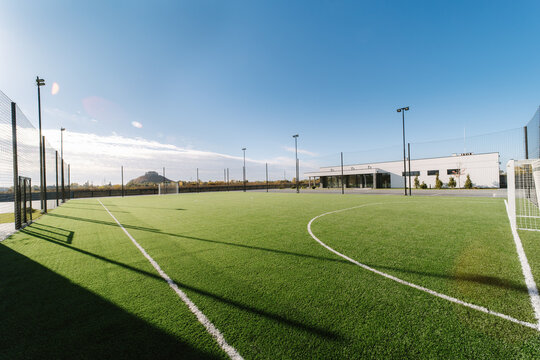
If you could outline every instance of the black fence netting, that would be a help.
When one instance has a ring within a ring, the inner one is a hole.
[[[0,239],[11,232],[36,218],[40,214],[56,207],[61,203],[61,190],[57,191],[57,178],[61,178],[61,159],[57,156],[57,152],[47,141],[44,136],[40,138],[40,132],[25,115],[15,103],[0,91],[0,125],[1,129],[0,146]]]

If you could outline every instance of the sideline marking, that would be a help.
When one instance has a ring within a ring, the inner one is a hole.
[[[131,235],[101,201],[98,198],[98,201],[108,213],[115,221],[139,250],[152,265],[160,275],[176,293],[187,306],[191,312],[195,315],[200,323],[205,327],[207,331],[217,342],[223,351],[225,351],[230,358],[236,360],[244,360],[235,348],[228,344],[220,331],[215,326],[199,309],[169,276],[163,271],[159,265],[145,250]]]
[[[514,240],[516,248],[521,265],[523,274],[530,298],[531,303],[538,323],[537,327],[540,332],[540,298],[536,284],[534,280],[532,272],[529,264],[520,238],[515,225],[511,218],[511,216],[507,201],[505,198],[505,204]]]
[[[409,282],[375,269],[367,265],[361,263],[335,250],[324,243],[314,235],[311,229],[311,224],[317,219],[326,215],[345,211],[372,205],[381,205],[384,203],[370,203],[343,209],[327,212],[312,218],[307,225],[307,229],[311,237],[328,250],[354,264],[374,273],[399,283],[427,293],[429,294],[457,304],[488,314],[499,317],[506,320],[540,331],[539,325],[517,319],[505,314],[493,311],[485,307],[466,302],[458,299]]]

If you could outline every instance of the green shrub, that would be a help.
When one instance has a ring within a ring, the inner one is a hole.
[[[453,188],[457,187],[456,186],[456,182],[454,178],[455,177],[451,177],[449,178],[448,187]]]
[[[435,183],[435,188],[437,189],[441,189],[443,185],[442,181],[439,179],[439,175],[437,173]]]
[[[427,184],[424,183],[426,182],[422,182],[420,186],[421,189],[427,189],[428,188]]]
[[[464,187],[467,189],[472,189],[473,185],[469,175],[468,174],[464,185]]]

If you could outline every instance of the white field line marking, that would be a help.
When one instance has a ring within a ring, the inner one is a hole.
[[[540,298],[537,286],[534,280],[532,272],[529,264],[520,238],[514,223],[511,219],[511,216],[507,201],[505,199],[505,204],[510,223],[511,228],[518,255],[521,265],[523,274],[530,298],[531,304],[533,308],[538,324],[538,328],[540,331]]]
[[[169,276],[163,271],[159,265],[145,250],[129,233],[116,218],[100,200],[97,200],[115,221],[139,250],[147,259],[161,276],[188,307],[191,312],[195,315],[200,323],[205,327],[207,331],[217,342],[224,352],[225,351],[230,358],[236,360],[244,360],[235,348],[228,344],[220,331],[215,326],[199,309]]]
[[[326,215],[363,207],[373,205],[380,205],[384,203],[372,203],[328,212],[317,216],[310,220],[307,226],[307,229],[312,238],[328,250],[354,264],[374,273],[399,283],[427,293],[429,294],[457,304],[507,320],[539,331],[538,325],[520,320],[519,320],[508,315],[493,311],[485,307],[466,302],[450,296],[443,294],[401,279],[394,276],[375,269],[367,265],[361,263],[335,250],[324,243],[314,235],[311,229],[312,223],[317,219]]]

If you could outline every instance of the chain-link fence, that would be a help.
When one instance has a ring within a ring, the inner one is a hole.
[[[44,136],[40,138],[40,134],[16,104],[9,99],[4,93],[0,92],[0,126],[2,130],[0,140],[0,238],[13,231],[23,226],[48,210],[57,207],[62,201],[62,189],[59,182],[62,176],[62,159],[58,156],[58,152],[48,143]],[[64,176],[68,176],[64,165]]]

